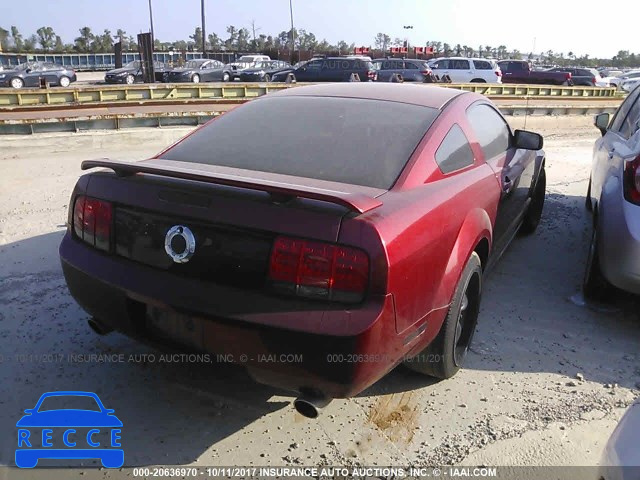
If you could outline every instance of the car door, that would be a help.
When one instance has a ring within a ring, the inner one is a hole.
[[[46,79],[46,83],[47,82],[53,85],[58,85],[62,71],[61,67],[53,63],[44,63],[42,71],[42,77]]]
[[[419,68],[417,64],[409,61],[405,61],[403,66],[402,73],[403,79],[407,81],[421,81],[423,77]]]
[[[433,64],[432,69],[437,76],[441,78],[445,75],[450,75],[449,65],[451,61],[447,59],[441,59]]]
[[[224,69],[224,65],[222,62],[215,60],[209,62],[207,73],[207,81],[221,81],[223,77]]]
[[[627,141],[637,129],[637,124],[640,119],[640,89],[636,89],[628,96],[618,109],[604,135],[595,142],[591,178],[591,195],[598,202],[601,190],[608,176],[617,173],[613,170],[619,161],[620,153],[625,151]]]
[[[24,77],[25,87],[39,87],[40,78],[43,73],[43,68],[41,64],[35,64],[31,65],[25,72]]]
[[[302,82],[308,82],[317,81],[322,67],[322,63],[327,63],[322,60],[318,59],[316,60],[312,60],[295,70],[294,73],[296,80]]]
[[[471,68],[469,60],[463,59],[451,59],[449,62],[449,75],[454,83],[469,83],[472,79],[473,72]]]
[[[501,188],[501,198],[499,203],[494,227],[493,252],[499,254],[508,244],[516,232],[526,208],[535,174],[535,163],[536,151],[522,150],[513,147],[512,135],[510,127],[498,111],[491,105],[481,102],[472,104],[467,110],[466,115],[472,130],[488,164],[496,174],[496,178]]]
[[[213,61],[208,61],[202,63],[198,72],[201,82],[206,82],[214,80],[213,75],[214,77]]]

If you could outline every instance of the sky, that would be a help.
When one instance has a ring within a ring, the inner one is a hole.
[[[423,45],[428,41],[438,41],[474,47],[506,45],[509,50],[518,49],[523,53],[560,52],[610,58],[620,50],[640,53],[637,31],[637,21],[640,5],[637,0],[622,0],[611,3],[596,1],[589,3],[555,0],[534,0],[527,2],[512,0],[493,0],[486,2],[469,0],[292,0],[295,27],[315,34],[318,40],[325,38],[333,45],[340,40],[364,46],[373,46],[375,34],[382,32],[393,38],[408,38],[412,45]],[[119,27],[132,35],[149,30],[149,0],[0,0],[0,26],[8,30],[15,24],[25,38],[42,26],[51,26],[65,43],[72,43],[80,27],[89,26],[96,33],[108,28],[114,33]],[[253,20],[259,33],[275,35],[290,28],[289,0],[205,0],[206,28],[208,34],[214,32],[225,40],[227,25],[250,29]],[[155,39],[163,41],[186,40],[200,24],[200,0],[152,0]]]

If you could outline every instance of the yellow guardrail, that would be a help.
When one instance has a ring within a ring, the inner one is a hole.
[[[181,84],[102,85],[68,88],[24,89],[16,90],[8,88],[0,88],[0,109],[4,108],[38,106],[66,106],[107,103],[126,103],[175,101],[239,101],[246,100],[287,88],[309,84],[261,83],[228,84],[224,83],[213,84],[198,84],[186,83]],[[501,84],[472,84],[436,84],[446,88],[454,88],[477,93],[492,97],[525,97],[533,99],[556,98],[616,98],[616,88]]]

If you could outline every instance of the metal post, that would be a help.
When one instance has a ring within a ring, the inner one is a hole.
[[[202,48],[203,56],[206,56],[206,40],[205,19],[205,0],[201,0],[201,7],[202,39]]]
[[[155,40],[153,23],[152,4],[152,0],[149,0],[149,5],[150,25],[151,38],[152,50],[154,47]]]
[[[290,63],[293,64],[293,56],[295,49],[295,39],[294,22],[293,17],[292,0],[289,0],[290,4],[290,8],[291,28],[291,33],[292,39],[290,51]]]

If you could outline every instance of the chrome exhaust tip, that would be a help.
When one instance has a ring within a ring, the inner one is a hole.
[[[90,327],[93,331],[99,335],[105,335],[113,331],[113,328],[110,327],[104,324],[98,320],[94,318],[89,318],[88,323]]]
[[[296,411],[305,417],[314,419],[318,417],[321,410],[329,404],[332,400],[332,399],[322,395],[304,394],[295,399],[294,404]]]

